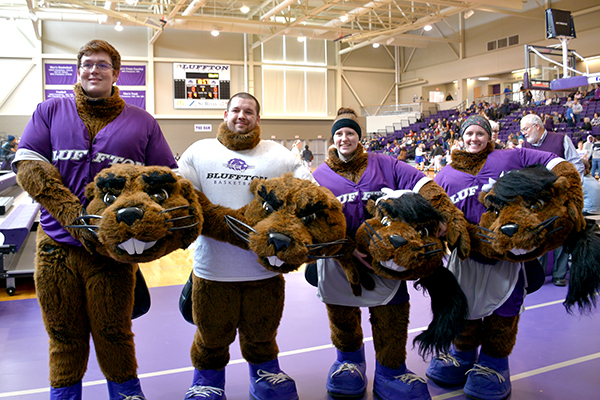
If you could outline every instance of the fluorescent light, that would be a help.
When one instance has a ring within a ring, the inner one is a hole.
[[[425,25],[423,29],[426,31],[430,31],[432,30],[432,26],[430,25]]]
[[[245,4],[243,4],[243,5],[240,9],[241,12],[245,14],[247,14],[250,10],[250,8]]]
[[[472,10],[468,10],[464,15],[464,19],[468,19],[469,18],[473,15],[474,15],[474,11]]]
[[[117,21],[115,26],[115,30],[121,32],[119,31],[123,31],[123,26],[122,26],[120,21]]]
[[[490,79],[489,77],[479,77],[478,80],[482,81],[486,81]]]
[[[378,43],[374,43],[372,44],[373,48],[377,48],[381,45]]]

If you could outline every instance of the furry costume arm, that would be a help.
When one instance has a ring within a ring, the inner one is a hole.
[[[574,165],[567,161],[564,161],[555,166],[552,170],[557,176],[562,176],[566,177],[570,185],[569,189],[566,192],[564,204],[568,211],[568,213],[571,218],[576,224],[576,231],[578,232],[584,230],[586,225],[582,212],[583,206],[583,192],[581,182],[581,178],[577,170]]]
[[[248,223],[244,215],[248,205],[237,210],[211,203],[203,192],[196,190],[199,203],[201,204],[204,218],[204,227],[202,231],[202,235],[219,241],[228,243],[244,249],[248,249],[248,243],[235,234],[227,224],[225,216],[229,215],[244,223]]]
[[[422,187],[419,193],[430,202],[432,206],[440,212],[446,221],[447,227],[446,238],[450,249],[457,249],[460,258],[464,259],[469,255],[470,249],[470,237],[467,230],[468,224],[462,212],[455,206],[442,188],[434,181],[430,181]]]
[[[17,180],[19,184],[33,199],[39,203],[64,227],[73,223],[74,220],[81,215],[82,205],[78,198],[64,185],[58,169],[49,163],[42,161],[24,160],[17,163]],[[76,239],[81,242],[90,253],[94,252],[96,241],[93,235],[84,229],[74,229],[66,228],[69,233]]]

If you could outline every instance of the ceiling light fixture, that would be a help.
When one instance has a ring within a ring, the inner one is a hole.
[[[211,35],[215,37],[219,36],[220,33],[218,29],[214,28],[216,29],[214,29],[211,31]]]
[[[373,48],[377,48],[381,45],[378,43],[373,43],[372,46]]]
[[[304,34],[299,34],[301,35],[297,37],[298,42],[304,42],[306,40],[305,36],[302,35]]]
[[[472,10],[468,10],[464,15],[464,19],[468,19],[469,18],[473,15],[474,15],[474,11]]]
[[[123,26],[122,26],[120,21],[117,21],[114,29],[117,31],[123,31]]]
[[[426,31],[430,31],[432,30],[432,26],[430,25],[425,25],[423,29]]]
[[[241,12],[245,14],[247,14],[250,10],[250,8],[245,4],[243,4],[243,5],[240,9]]]
[[[347,22],[349,18],[347,14],[344,14],[339,17],[339,19],[340,21],[345,23],[346,22]]]
[[[489,77],[479,77],[478,80],[481,81],[486,81],[490,79]]]
[[[138,1],[139,0],[125,0],[126,4],[130,5],[134,6],[132,5],[137,5]]]

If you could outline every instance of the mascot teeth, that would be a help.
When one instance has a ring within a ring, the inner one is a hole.
[[[391,259],[389,260],[379,262],[386,268],[391,269],[395,271],[402,272],[406,271],[406,268],[404,267],[399,266],[395,263],[394,263],[393,259]]]
[[[155,241],[149,242],[145,242],[132,238],[118,245],[119,248],[126,251],[130,255],[142,254],[146,250],[152,247],[157,242]]]
[[[276,256],[269,256],[267,258],[269,262],[272,266],[279,267],[285,263]]]
[[[528,250],[513,248],[510,252],[515,255],[521,255],[526,254],[536,249],[535,248],[535,247],[529,250]]]

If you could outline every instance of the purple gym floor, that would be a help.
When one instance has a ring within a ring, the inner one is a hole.
[[[516,347],[510,358],[513,400],[533,400],[600,399],[600,319],[598,315],[584,316],[567,314],[562,304],[568,288],[559,288],[547,282],[541,289],[526,299],[527,311],[522,315]],[[151,311],[133,322],[140,378],[147,400],[182,400],[191,382],[193,373],[190,361],[189,350],[195,328],[183,320],[178,311],[178,297],[182,286],[151,288],[152,302]],[[324,305],[315,297],[315,289],[308,284],[300,272],[286,275],[287,285],[286,304],[278,335],[281,368],[295,379],[301,399],[308,400],[332,399],[326,394],[325,381],[329,368],[335,357],[335,350],[330,344],[328,323]],[[41,319],[39,307],[35,299],[0,302],[0,399],[25,400],[49,399],[47,339]],[[242,358],[237,341],[231,346],[231,361],[226,370],[226,393],[229,400],[248,399],[248,367]],[[84,380],[83,399],[94,400],[107,399],[107,389],[92,351]],[[409,342],[430,322],[429,299],[410,287],[412,304]],[[369,386],[364,399],[373,400],[372,379],[375,362],[367,309],[363,315]],[[443,389],[428,381],[430,392],[434,400],[449,399],[466,399],[461,390]],[[407,365],[414,372],[424,377],[428,363],[423,361],[409,344]]]

